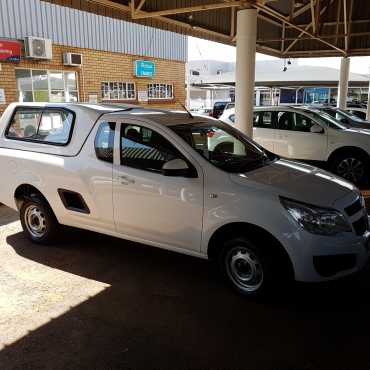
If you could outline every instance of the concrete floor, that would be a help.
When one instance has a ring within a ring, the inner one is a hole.
[[[16,214],[4,207],[0,207],[0,370],[27,369],[211,369],[338,370],[370,369],[370,289],[370,272],[344,281],[321,285],[295,285],[290,292],[273,301],[262,303],[251,302],[233,293],[222,281],[210,265],[205,261],[87,232],[73,231],[63,243],[50,247],[31,245],[23,235]]]

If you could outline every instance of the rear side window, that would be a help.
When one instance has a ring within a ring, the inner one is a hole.
[[[282,130],[293,130],[294,128],[294,114],[293,112],[285,111],[281,111],[283,112],[278,112],[278,118],[277,129]]]
[[[11,139],[38,142],[42,142],[47,144],[62,145],[66,145],[70,140],[74,122],[74,114],[70,111],[59,109],[50,109],[18,108],[13,116],[6,133],[6,137]]]
[[[276,112],[272,111],[264,111],[262,112],[255,112],[254,115],[254,127],[265,128],[270,128],[270,129],[274,128],[275,124]]]
[[[306,132],[310,132],[311,127],[314,125],[314,122],[309,118],[303,115],[299,114],[296,113],[296,120],[295,122],[294,131]]]
[[[115,123],[107,122],[103,122],[99,127],[95,140],[95,150],[97,158],[101,160],[106,162],[113,163],[114,142],[115,128]]]

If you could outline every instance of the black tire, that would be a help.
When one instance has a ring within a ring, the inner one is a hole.
[[[51,208],[44,198],[40,196],[35,195],[25,199],[20,210],[20,218],[23,230],[26,235],[32,242],[43,245],[56,243],[58,239],[60,230],[60,226]]]
[[[368,183],[369,177],[369,158],[364,154],[356,152],[352,152],[348,151],[337,155],[332,159],[330,160],[329,165],[330,171],[342,178],[355,184],[360,185]]]
[[[290,275],[281,271],[289,271],[281,267],[283,262],[273,248],[258,247],[245,236],[239,236],[225,242],[219,252],[218,259],[221,271],[228,283],[231,284],[232,288],[242,295],[252,298],[258,298],[271,296],[274,290],[276,283],[282,284],[284,279],[288,286]],[[278,271],[278,265],[280,268],[280,274]],[[241,279],[244,278],[244,283]]]

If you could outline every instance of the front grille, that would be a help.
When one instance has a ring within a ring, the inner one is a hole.
[[[361,211],[363,208],[361,200],[361,198],[357,198],[359,199],[351,205],[345,208],[345,211],[349,217],[350,217]]]
[[[347,207],[345,209],[346,214],[350,217],[354,216],[355,215],[360,212],[362,212],[363,216],[359,219],[353,222],[352,225],[356,235],[362,236],[365,232],[369,230],[369,223],[367,213],[364,209],[361,198],[360,196],[354,203]]]
[[[369,226],[368,219],[367,215],[363,217],[356,221],[352,224],[354,229],[356,233],[356,235],[362,235],[368,230]]]

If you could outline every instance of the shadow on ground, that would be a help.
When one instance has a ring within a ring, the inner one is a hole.
[[[67,245],[50,248],[32,245],[20,233],[8,236],[7,242],[20,256],[54,268],[110,284],[109,288],[0,351],[0,369],[194,369],[279,369],[283,370],[318,369],[364,369],[370,367],[370,323],[369,272],[335,284],[317,285],[297,285],[286,295],[284,286],[280,287],[282,295],[271,302],[251,302],[233,293],[221,280],[207,261],[143,246],[132,247],[133,243],[91,233],[75,231]]]

